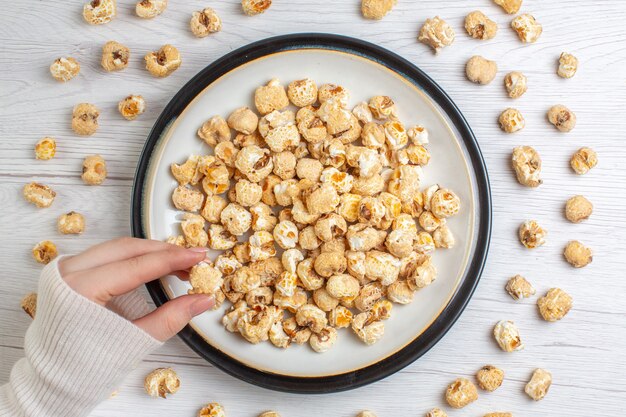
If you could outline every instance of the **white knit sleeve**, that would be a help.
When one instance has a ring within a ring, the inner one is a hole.
[[[85,416],[101,401],[107,398],[129,372],[148,354],[159,347],[161,343],[116,313],[85,298],[72,290],[60,276],[57,265],[58,259],[49,264],[42,272],[39,285],[36,317],[26,332],[25,341],[25,356],[14,365],[8,383],[0,388],[0,416],[30,417]]]

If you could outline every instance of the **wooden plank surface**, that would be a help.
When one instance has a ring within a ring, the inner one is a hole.
[[[204,402],[223,402],[230,416],[254,416],[266,409],[277,409],[284,416],[351,416],[364,407],[377,411],[379,416],[422,416],[430,407],[443,406],[443,390],[456,376],[470,376],[485,363],[499,365],[507,371],[504,385],[496,393],[486,394],[468,408],[449,415],[479,415],[493,411],[510,411],[517,416],[622,416],[626,391],[626,281],[623,275],[626,264],[626,170],[625,166],[626,98],[626,4],[621,0],[524,1],[523,11],[532,13],[544,26],[544,34],[535,45],[522,45],[508,26],[510,18],[489,0],[472,1],[400,0],[392,13],[379,23],[361,19],[357,0],[276,1],[268,13],[252,18],[243,15],[237,0],[171,1],[165,14],[147,22],[133,15],[134,2],[119,2],[119,16],[107,26],[93,27],[82,22],[80,2],[11,2],[0,15],[0,222],[0,263],[4,269],[0,290],[0,383],[7,381],[12,364],[23,355],[23,337],[30,320],[19,308],[20,297],[35,289],[40,267],[30,259],[30,248],[39,240],[52,237],[64,253],[71,253],[108,238],[129,234],[129,209],[132,178],[146,135],[165,104],[195,73],[224,54],[247,43],[275,35],[306,31],[340,33],[373,42],[400,54],[422,68],[448,92],[469,121],[481,145],[491,177],[494,206],[494,227],[490,256],[480,284],[465,313],[443,340],[420,360],[388,379],[358,390],[333,395],[303,396],[271,392],[237,381],[209,365],[177,339],[148,357],[125,381],[118,396],[95,409],[93,416],[194,415]],[[502,289],[508,277],[518,273],[528,276],[541,294],[554,285],[566,289],[575,299],[574,309],[562,323],[545,323],[538,316],[534,299],[515,304]],[[533,191],[517,185],[508,164],[512,147],[523,143],[536,147],[544,160],[544,185]],[[143,375],[156,366],[174,366],[182,378],[182,391],[165,401],[148,399],[142,392]],[[438,14],[453,25],[458,39],[438,56],[415,40],[422,21]],[[153,79],[142,67],[143,54],[166,43],[175,44],[182,52],[183,66],[167,79]],[[93,102],[101,108],[101,129],[89,139],[75,136],[70,128],[71,108],[78,102]],[[509,355],[498,350],[490,335],[493,324],[502,318],[516,321],[526,343],[526,350]],[[223,17],[223,32],[209,38],[195,39],[187,29],[191,11],[211,6]],[[500,29],[496,39],[482,43],[469,38],[463,30],[463,16],[478,8],[498,22]],[[99,66],[101,45],[113,39],[129,45],[132,55],[130,67],[121,73],[105,73]],[[467,82],[463,69],[467,58],[478,53],[499,63],[498,79],[486,87]],[[516,240],[516,227],[528,217],[538,219],[549,231],[547,246],[533,252],[524,251]],[[58,192],[57,202],[48,210],[37,210],[20,199],[21,186],[34,179],[49,184]],[[102,187],[86,187],[78,177],[83,156],[99,152],[108,161],[109,177]],[[545,400],[535,404],[522,391],[534,367],[545,367],[553,373],[554,384]],[[594,204],[595,212],[589,221],[573,226],[562,216],[564,201],[574,194],[585,194]],[[579,239],[595,249],[593,264],[576,271],[562,260],[562,248],[569,239]],[[82,237],[60,237],[54,229],[57,215],[74,209],[87,214],[88,229]],[[544,120],[547,108],[561,102],[576,112],[579,124],[571,134],[560,134]],[[67,84],[56,83],[49,75],[48,66],[56,57],[72,55],[82,64],[81,75]],[[577,177],[568,169],[569,156],[581,146],[591,146],[599,153],[599,165],[587,176]],[[130,123],[117,115],[117,101],[131,93],[142,94],[149,103],[147,113]],[[522,70],[529,78],[529,92],[516,102],[505,97],[501,78],[510,70]],[[503,135],[496,124],[498,113],[510,105],[522,110],[527,127],[516,135]],[[44,134],[58,138],[58,156],[51,161],[34,161],[32,146]],[[562,50],[577,55],[581,69],[572,80],[556,77],[556,62]]]

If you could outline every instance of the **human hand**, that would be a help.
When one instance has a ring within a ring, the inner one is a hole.
[[[113,297],[128,293],[148,282],[168,274],[174,274],[185,280],[189,274],[185,271],[205,259],[207,248],[186,249],[163,242],[125,237],[105,242],[92,247],[77,255],[62,258],[58,264],[59,270],[65,282],[75,291],[95,303],[105,306]],[[176,335],[194,317],[213,307],[215,303],[214,298],[203,294],[181,296],[166,303],[147,315],[131,321],[137,326],[156,339],[164,341]]]

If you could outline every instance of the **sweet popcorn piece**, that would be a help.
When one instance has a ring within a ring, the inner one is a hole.
[[[230,233],[236,236],[241,236],[250,229],[252,220],[251,214],[245,208],[238,204],[234,203],[231,203],[222,210],[220,217],[221,222]]]
[[[89,185],[98,185],[103,183],[106,178],[107,174],[106,163],[104,159],[99,155],[86,156],[83,162],[83,165],[81,177],[84,182]]]
[[[566,246],[564,252],[564,256],[568,263],[569,263],[576,268],[581,268],[586,266],[593,261],[593,254],[592,250],[588,247],[584,246],[581,242],[577,241],[570,241]]]
[[[326,326],[321,331],[317,332],[313,332],[309,340],[310,345],[313,350],[318,353],[322,353],[327,351],[335,344],[337,337],[337,331],[334,327]]]
[[[514,18],[511,22],[511,26],[518,35],[519,39],[524,43],[532,43],[536,42],[542,33],[542,27],[531,14],[522,14]]]
[[[356,417],[377,417],[375,413],[371,411],[367,410],[363,410],[365,411],[361,411]]]
[[[530,380],[526,385],[524,390],[529,397],[536,401],[543,399],[548,392],[552,382],[552,377],[551,373],[544,369],[539,368],[535,369]]]
[[[20,305],[24,312],[29,315],[33,320],[36,316],[37,304],[37,293],[30,293],[25,296],[21,299]]]
[[[513,71],[506,74],[504,78],[504,85],[508,95],[511,98],[518,98],[522,96],[527,90],[527,77],[522,73],[517,71]]]
[[[93,0],[83,6],[83,16],[86,22],[93,25],[99,25],[109,23],[116,15],[116,0]]]
[[[380,321],[369,322],[370,317],[368,313],[360,313],[353,318],[351,327],[354,332],[362,342],[369,346],[379,341],[384,336],[384,323]]]
[[[140,0],[136,5],[135,9],[137,16],[146,19],[154,18],[164,12],[167,6],[168,0]]]
[[[23,187],[23,196],[25,200],[31,203],[40,208],[46,208],[51,206],[57,194],[48,186],[39,183],[31,182]]]
[[[166,398],[167,395],[176,393],[180,387],[180,380],[175,371],[171,368],[157,368],[151,372],[145,377],[144,386],[146,393],[152,397],[157,397]]]
[[[560,56],[559,61],[559,65],[557,71],[558,75],[563,78],[572,78],[576,73],[578,66],[578,59],[574,55],[564,52]]]
[[[332,99],[339,104],[343,108],[347,108],[350,97],[348,90],[341,86],[334,84],[324,84],[319,87],[318,92],[318,101],[323,104],[325,102]]]
[[[273,171],[273,163],[270,150],[265,148],[261,148],[256,145],[249,145],[240,150],[235,161],[235,167],[249,180],[256,183],[260,182],[268,176]],[[263,202],[272,205],[276,203],[274,203],[264,199]],[[276,178],[280,181],[279,177]],[[263,188],[266,189],[264,184]]]
[[[573,303],[572,297],[560,288],[552,288],[547,292],[545,296],[541,297],[537,300],[537,305],[540,313],[544,320],[551,322],[554,322],[560,320],[571,310]]]
[[[290,83],[287,90],[287,94],[290,101],[297,107],[304,107],[312,105],[317,101],[318,89],[314,81],[308,78],[297,80]]]
[[[509,280],[504,288],[513,299],[518,300],[525,298],[529,298],[537,292],[532,285],[525,278],[520,275],[516,275]]]
[[[596,152],[590,148],[585,147],[581,148],[573,154],[570,160],[570,165],[576,174],[581,175],[586,174],[591,169],[596,166],[598,161]]]
[[[189,273],[189,282],[192,288],[188,290],[188,294],[200,294],[215,295],[219,290],[220,292],[223,282],[222,273],[209,262],[204,261],[192,267]]]
[[[146,106],[144,98],[140,95],[129,95],[118,103],[118,110],[123,117],[128,120],[132,120],[136,119],[139,115],[143,114]]]
[[[207,7],[200,11],[193,12],[190,21],[190,28],[195,37],[202,38],[214,33],[219,32],[222,28],[222,22],[220,18],[217,14],[214,9]]]
[[[216,224],[210,224],[208,233],[209,241],[209,248],[216,250],[228,250],[233,248],[237,243],[237,238],[225,229],[222,225]]]
[[[257,416],[260,417],[281,417],[279,413],[275,411],[267,411]]]
[[[426,417],[448,417],[447,413],[441,409],[439,408],[433,408],[433,409],[429,411],[426,415]]]
[[[497,74],[497,66],[496,62],[487,59],[481,56],[476,55],[469,59],[466,64],[466,74],[468,79],[473,82],[479,84],[488,84],[494,79]]]
[[[445,224],[444,224],[438,228],[433,232],[432,237],[436,248],[441,248],[450,249],[454,247],[456,241],[452,232],[450,228]]]
[[[196,212],[201,209],[204,201],[204,195],[199,191],[195,189],[189,188],[187,186],[179,185],[174,191],[172,195],[172,201],[175,207],[180,210],[191,212]]]
[[[108,41],[103,47],[102,52],[101,65],[104,70],[108,72],[113,71],[117,71],[125,69],[128,65],[130,57],[130,49],[124,45],[115,41]]]
[[[272,3],[272,0],[242,0],[242,7],[243,11],[246,15],[251,16],[261,14],[268,10]]]
[[[487,391],[492,392],[501,386],[504,378],[504,371],[501,369],[491,365],[484,366],[477,372],[476,377],[478,384],[480,388]]]
[[[315,258],[314,263],[314,268],[316,273],[323,277],[328,278],[334,275],[343,273],[347,267],[347,261],[343,253],[337,252],[324,252]]]
[[[476,386],[469,380],[465,378],[458,378],[448,386],[445,395],[446,401],[451,407],[459,409],[464,407],[477,400],[478,398],[478,392]]]
[[[398,0],[362,0],[361,5],[361,10],[363,17],[367,19],[378,20],[382,19],[386,14],[390,12],[395,5]]]
[[[361,133],[361,138],[363,145],[369,148],[373,149],[377,149],[382,147],[385,143],[386,138],[385,133],[383,126],[377,123],[372,122],[364,123]]]
[[[514,133],[524,128],[525,124],[525,120],[519,110],[512,108],[506,108],[500,115],[498,120],[501,128],[504,132],[509,133]]]
[[[77,105],[73,108],[72,121],[72,128],[74,132],[80,135],[87,136],[93,135],[98,130],[98,124],[99,110],[95,105],[87,103],[82,103]]]
[[[421,28],[419,33],[418,40],[419,41],[431,47],[437,54],[443,47],[450,46],[456,37],[454,31],[450,25],[438,16],[427,19]]]
[[[506,13],[511,14],[516,14],[518,13],[520,9],[522,4],[522,0],[494,0],[494,3],[502,7],[502,8]]]
[[[146,68],[154,77],[167,77],[181,66],[182,60],[178,49],[172,45],[166,44],[157,51],[150,52],[145,55]]]
[[[276,242],[281,248],[286,249],[295,248],[298,241],[298,229],[296,225],[290,221],[286,220],[278,223],[273,231],[273,235]]]
[[[35,154],[36,159],[41,160],[50,160],[55,156],[56,152],[56,142],[54,138],[50,137],[44,137],[37,142],[34,148]]]
[[[53,260],[58,254],[57,246],[51,241],[47,240],[38,243],[33,247],[32,251],[32,255],[35,260],[39,263],[43,264],[47,264]]]
[[[593,206],[591,202],[581,195],[577,195],[567,200],[565,207],[565,216],[570,222],[574,223],[578,223],[589,218],[591,215],[593,210]]]
[[[541,228],[535,220],[528,220],[521,225],[519,229],[519,240],[525,247],[529,249],[533,249],[543,245],[545,243],[545,239],[547,232],[545,229]]]
[[[215,115],[208,120],[197,130],[197,135],[211,147],[215,147],[218,143],[231,141],[231,133],[230,128],[226,121],[221,116]]]
[[[226,414],[224,408],[221,404],[217,403],[209,403],[201,409],[198,413],[198,417],[226,417]]]
[[[261,201],[262,194],[262,190],[261,186],[257,184],[244,179],[237,181],[235,186],[236,198],[236,202],[241,205],[245,207],[250,207],[255,205]]]
[[[71,57],[62,57],[55,60],[50,66],[50,72],[53,78],[55,78],[57,81],[66,82],[70,80],[76,76],[80,71],[80,65],[77,60]]]
[[[206,247],[208,240],[208,235],[204,228],[206,222],[205,222],[204,218],[196,214],[186,213],[182,222],[181,223],[181,228],[186,241],[189,247]]]
[[[573,112],[563,105],[555,105],[549,109],[547,115],[549,122],[555,126],[559,131],[564,132],[569,132],[575,127],[576,123],[576,116]]]
[[[440,189],[435,192],[430,200],[430,210],[438,218],[442,219],[454,216],[460,211],[460,198],[452,191],[448,189]]]
[[[495,340],[503,351],[507,352],[511,352],[524,349],[524,345],[521,340],[518,329],[512,321],[503,321],[498,322],[494,328],[493,332]]]
[[[265,115],[275,111],[281,111],[289,105],[289,100],[284,87],[280,83],[279,79],[273,79],[268,82],[268,84],[257,88],[254,95],[255,106],[260,114]]]
[[[516,174],[516,178],[520,184],[530,187],[537,187],[543,183],[543,181],[540,177],[542,161],[538,152],[533,148],[529,146],[519,146],[514,149],[512,155],[512,166]]]
[[[480,11],[473,11],[466,16],[465,21],[465,28],[468,34],[474,39],[485,40],[491,39],[495,37],[498,29],[497,23],[490,19],[483,13]]]
[[[375,96],[370,99],[368,104],[370,112],[375,119],[379,120],[386,121],[390,119],[395,119],[397,116],[397,109],[395,104],[391,97],[387,96]]]

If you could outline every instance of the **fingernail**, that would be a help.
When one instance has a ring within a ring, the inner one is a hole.
[[[209,251],[211,249],[204,247],[193,247],[188,249],[189,251],[197,253],[205,253]]]
[[[192,316],[196,316],[214,307],[215,305],[215,300],[213,296],[202,296],[204,297],[199,297],[199,299],[191,304],[190,309]]]

